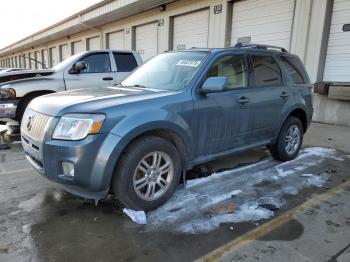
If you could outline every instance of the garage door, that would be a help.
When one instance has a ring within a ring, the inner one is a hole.
[[[76,41],[72,43],[72,53],[73,55],[76,54],[83,52],[84,50],[83,51],[82,41]]]
[[[49,49],[50,63],[50,67],[51,67],[55,66],[58,62],[58,53],[56,47],[53,47]]]
[[[290,47],[290,41],[291,37],[294,11],[294,0],[246,0],[242,1],[234,2],[233,9],[232,24],[231,45],[244,41],[244,42],[248,41],[255,43],[280,46],[289,49]]]
[[[209,19],[209,10],[203,10],[175,17],[174,20],[173,49],[177,50],[181,49],[185,49],[193,47],[200,47],[204,48],[208,47]]]
[[[135,31],[136,37],[136,49],[140,54],[143,60],[145,61],[149,59],[158,54],[158,23],[150,23],[152,24],[148,24],[136,27],[136,33]]]
[[[87,39],[87,50],[99,50],[100,48],[100,37],[93,37],[95,38],[91,38]]]
[[[66,43],[65,45],[61,45],[60,48],[60,61],[63,61],[68,58],[69,54],[68,51],[68,46]]]
[[[48,56],[47,51],[48,50],[44,49],[41,51],[42,57],[42,62],[43,62],[45,67],[49,67],[48,62]]]
[[[41,59],[41,52],[39,51],[35,51],[34,56],[35,61],[36,59],[35,64],[35,68],[40,69],[41,67],[41,63],[40,65]]]
[[[124,49],[124,31],[118,31],[120,32],[116,32],[108,33],[107,38],[107,47],[110,49]]]
[[[331,23],[329,39],[327,51],[325,68],[324,75],[324,81],[341,81],[350,82],[350,31],[343,31],[344,24],[350,24],[350,0],[335,0],[334,5]]]

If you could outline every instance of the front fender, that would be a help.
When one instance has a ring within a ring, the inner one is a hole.
[[[133,116],[126,117],[121,120],[114,126],[110,132],[122,138],[123,144],[127,144],[135,138],[140,135],[153,130],[160,129],[164,130],[168,130],[174,133],[181,138],[182,142],[186,147],[186,152],[189,153],[189,149],[192,143],[192,139],[191,130],[188,124],[182,116],[178,114],[169,112],[161,109],[156,110],[143,111]]]
[[[65,90],[65,85],[63,79],[52,78],[48,78],[42,77],[44,78],[34,78],[19,80],[14,82],[10,82],[8,87],[14,89],[16,93],[16,97],[20,98],[25,96],[26,94],[34,92],[47,91],[59,92]]]

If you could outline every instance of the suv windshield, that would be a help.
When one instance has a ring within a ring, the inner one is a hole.
[[[149,61],[137,70],[120,84],[124,86],[134,86],[162,90],[179,90],[185,87],[189,83],[204,61],[208,54],[207,52],[199,51],[192,52],[177,52],[160,54]]]

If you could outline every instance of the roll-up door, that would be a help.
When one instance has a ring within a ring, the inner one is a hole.
[[[135,31],[136,37],[135,41],[136,47],[136,49],[140,54],[143,60],[145,61],[149,59],[158,54],[158,23],[151,23],[149,24],[144,25],[140,26],[137,26]]]
[[[289,49],[291,40],[294,10],[294,0],[247,0],[243,1],[238,1],[233,3],[232,25],[231,40],[231,45],[234,45],[238,42],[248,42],[280,46]]]
[[[173,49],[176,50],[185,49],[193,47],[197,47],[204,48],[208,47],[209,22],[209,9],[194,12],[174,17],[173,42]]]
[[[42,63],[41,52],[39,51],[35,51],[35,58],[36,62],[35,60],[36,69],[40,69],[42,68],[41,61]]]
[[[87,50],[97,50],[101,49],[100,44],[100,37],[95,37],[87,39]]]
[[[68,46],[66,43],[65,45],[61,45],[59,49],[60,49],[60,61],[63,61],[68,58],[69,55],[68,50]]]
[[[323,81],[329,81],[350,82],[350,1],[348,0],[334,0],[334,4],[332,17],[326,59]],[[345,25],[349,24],[348,26]]]
[[[51,67],[55,66],[58,62],[58,53],[56,47],[52,47],[50,48],[49,49],[49,55],[50,59],[49,57],[50,67]]]
[[[49,66],[48,62],[48,58],[47,49],[43,49],[41,52],[42,60],[42,62],[47,69]]]
[[[108,33],[107,36],[107,47],[110,49],[123,49],[125,48],[124,41],[124,31],[119,31],[117,32]]]
[[[73,55],[76,54],[83,52],[84,50],[83,51],[82,41],[76,41],[72,43],[72,53]]]

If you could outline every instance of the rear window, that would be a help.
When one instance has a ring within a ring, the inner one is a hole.
[[[117,72],[130,72],[134,70],[138,65],[136,60],[133,54],[131,53],[113,53],[117,69]]]
[[[270,86],[280,86],[282,83],[281,71],[278,65],[273,57],[269,56],[259,56],[253,55],[252,57],[252,61],[254,73],[255,82],[255,86],[261,87]]]
[[[291,77],[294,83],[297,84],[305,84],[309,82],[307,74],[303,65],[299,59],[295,57],[286,56],[282,56],[281,59],[287,70],[287,72]]]

